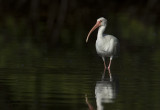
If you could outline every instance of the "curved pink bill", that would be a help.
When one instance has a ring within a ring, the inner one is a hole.
[[[87,44],[90,34],[94,31],[94,30],[100,26],[101,22],[99,21],[97,21],[97,22],[94,26],[90,31],[88,34],[86,41]]]

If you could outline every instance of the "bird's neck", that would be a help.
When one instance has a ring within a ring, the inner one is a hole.
[[[98,32],[97,39],[102,39],[106,26],[100,26]]]

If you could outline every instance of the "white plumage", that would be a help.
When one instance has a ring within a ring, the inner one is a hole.
[[[113,57],[116,56],[119,50],[119,42],[117,38],[111,35],[108,35],[104,34],[105,29],[107,24],[107,20],[105,18],[101,17],[102,18],[97,19],[97,23],[95,25],[90,31],[87,37],[86,42],[88,42],[89,37],[92,32],[97,28],[99,27],[98,33],[97,36],[96,45],[95,43],[97,54],[99,54],[101,56],[104,62],[104,72],[106,69],[105,58],[108,57],[110,57],[110,61],[108,67],[109,71],[110,69],[111,62]]]

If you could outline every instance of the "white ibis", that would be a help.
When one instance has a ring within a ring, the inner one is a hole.
[[[106,67],[105,60],[106,57],[110,57],[110,61],[108,67],[109,72],[110,72],[110,68],[112,59],[117,53],[119,50],[119,42],[117,38],[111,35],[105,34],[104,33],[105,29],[107,25],[107,21],[104,17],[100,17],[102,18],[97,19],[97,23],[94,26],[90,31],[87,37],[86,42],[87,44],[90,35],[95,29],[99,27],[98,33],[97,35],[97,39],[95,44],[97,53],[98,54],[102,57],[104,64],[104,72],[106,71]]]

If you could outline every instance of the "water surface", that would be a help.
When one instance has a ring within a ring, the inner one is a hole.
[[[159,50],[148,47],[136,46],[132,48],[131,46],[132,50],[128,50],[122,47],[119,57],[114,59],[111,68],[111,72],[113,80],[111,82],[107,70],[105,76],[103,73],[103,63],[101,58],[96,54],[94,49],[88,48],[83,49],[85,50],[68,49],[70,50],[62,49],[55,49],[54,52],[48,52],[41,56],[30,54],[27,52],[24,54],[20,54],[19,52],[9,55],[7,59],[3,62],[1,58],[0,79],[0,109],[5,110],[57,110],[85,110],[93,108],[95,109],[102,110],[158,110],[160,107],[160,67],[160,56],[159,58],[160,53]],[[148,54],[148,51],[152,51],[152,54]]]

